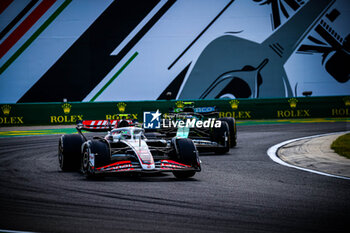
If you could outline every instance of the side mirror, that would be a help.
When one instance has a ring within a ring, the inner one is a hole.
[[[76,122],[77,126],[78,129],[82,129],[83,127],[83,122],[81,120],[77,120]]]

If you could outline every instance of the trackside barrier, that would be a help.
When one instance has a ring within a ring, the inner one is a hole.
[[[221,117],[234,117],[239,120],[274,119],[315,118],[338,118],[349,117],[350,96],[333,96],[329,97],[311,97],[289,98],[253,99],[240,99],[226,100],[222,99],[214,100],[188,100],[184,101],[174,100],[144,101],[127,101],[105,102],[81,102],[29,103],[7,104],[0,104],[0,127],[8,126],[31,125],[48,125],[75,124],[78,119],[117,119],[119,114],[130,114],[134,118],[143,121],[143,112],[159,110],[163,114],[169,112],[169,108],[180,108],[184,106],[184,103],[189,101],[194,102],[194,106],[200,111],[210,110],[205,107],[216,106],[219,111]]]

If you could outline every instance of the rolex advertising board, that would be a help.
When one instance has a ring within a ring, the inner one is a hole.
[[[6,126],[31,125],[74,125],[79,120],[95,120],[99,119],[112,120],[120,119],[124,115],[143,123],[144,112],[153,112],[158,111],[162,113],[162,117],[166,117],[169,112],[183,109],[186,104],[191,103],[195,112],[199,113],[214,112],[218,112],[218,117],[233,117],[239,120],[278,119],[331,118],[349,118],[350,96],[334,96],[332,97],[304,97],[282,98],[260,99],[238,99],[228,100],[224,99],[212,100],[199,100],[183,101],[179,100],[137,101],[109,102],[84,103],[78,102],[46,103],[34,103],[4,104],[0,105],[1,110],[0,115],[0,127]]]

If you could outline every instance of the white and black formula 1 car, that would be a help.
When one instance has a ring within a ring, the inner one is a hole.
[[[149,139],[142,128],[135,127],[133,121],[124,119],[111,121],[105,120],[96,121],[88,120],[78,122],[76,128],[79,134],[72,134],[62,135],[59,140],[58,153],[58,157],[60,168],[64,171],[70,171],[75,170],[80,171],[89,178],[97,176],[104,176],[118,173],[135,172],[143,173],[164,172],[172,172],[174,176],[180,179],[188,178],[194,176],[196,172],[201,172],[201,166],[196,147],[191,139],[183,138],[173,138],[169,140],[154,138],[151,134]],[[108,132],[104,137],[93,136],[93,139],[88,139],[82,132],[82,130],[96,132]]]

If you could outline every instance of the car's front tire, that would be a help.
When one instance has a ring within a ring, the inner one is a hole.
[[[226,121],[221,121],[221,126],[217,128],[214,127],[213,130],[212,135],[213,141],[217,142],[220,146],[216,148],[215,149],[215,153],[218,154],[224,154],[228,152],[230,148],[230,134],[229,127]]]
[[[219,118],[218,120],[224,121],[228,123],[230,134],[230,147],[232,148],[236,146],[237,144],[237,137],[236,122],[234,118],[230,117],[227,117],[223,118]]]
[[[103,141],[97,140],[94,140],[87,142],[84,146],[81,162],[81,166],[83,172],[87,178],[91,178],[96,177],[95,170],[97,168],[110,163],[110,151],[107,143]],[[94,157],[93,162],[94,160],[93,165],[91,163],[89,158],[93,156]]]
[[[196,172],[197,171],[174,171],[173,173],[176,178],[181,179],[186,179],[194,176]]]
[[[175,139],[176,146],[177,150],[177,157],[178,161],[182,163],[187,165],[191,165],[193,167],[200,169],[198,154],[196,147],[191,139],[186,138],[182,138],[180,139]],[[196,171],[190,170],[192,171],[174,171],[173,173],[176,178],[180,179],[184,179],[189,178],[195,175]]]

